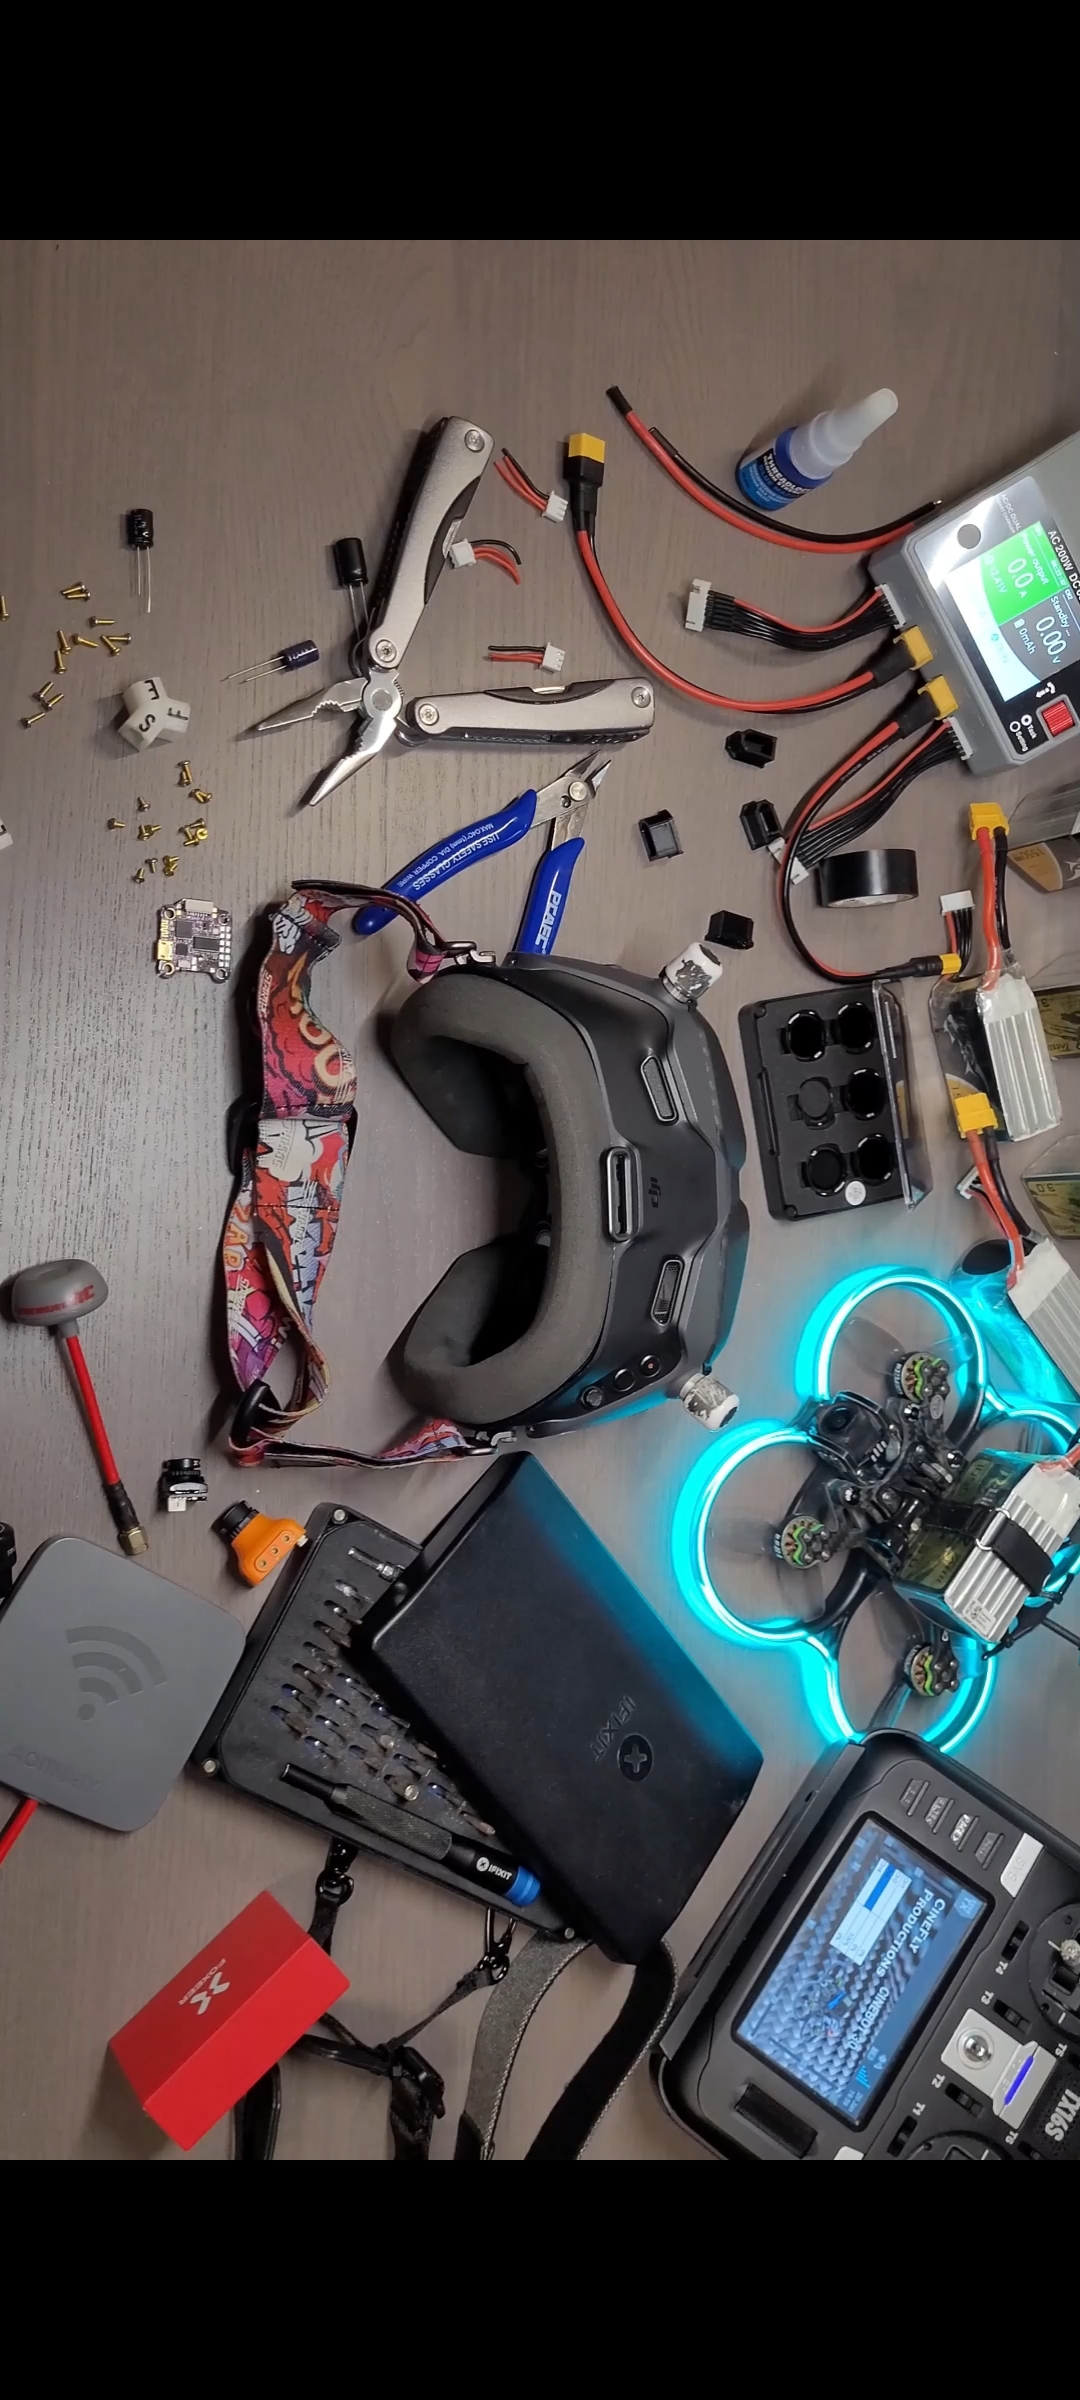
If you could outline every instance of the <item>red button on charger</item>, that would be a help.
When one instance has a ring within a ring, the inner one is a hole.
[[[1067,700],[1056,697],[1038,712],[1040,719],[1050,737],[1058,737],[1072,730],[1076,724],[1076,719],[1072,708]]]

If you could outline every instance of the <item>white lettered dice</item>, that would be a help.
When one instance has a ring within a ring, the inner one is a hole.
[[[190,718],[190,704],[171,700],[160,677],[154,676],[135,681],[123,692],[123,704],[127,714],[119,729],[122,737],[136,750],[143,751],[158,739],[177,740],[187,735]]]

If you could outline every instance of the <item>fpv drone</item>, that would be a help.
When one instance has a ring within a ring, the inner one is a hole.
[[[713,1629],[761,1647],[799,1644],[817,1667],[807,1692],[827,1739],[853,1741],[910,1713],[912,1730],[950,1752],[970,1734],[988,1704],[1000,1652],[1041,1624],[1080,1649],[1080,1639],[1052,1620],[1052,1612],[1080,1564],[1080,1483],[1076,1409],[998,1391],[991,1379],[987,1347],[975,1312],[955,1290],[918,1271],[892,1267],[853,1275],[828,1293],[805,1329],[795,1363],[799,1406],[790,1422],[762,1421],[723,1434],[696,1462],[677,1501],[672,1536],[676,1577],[691,1606]],[[865,1600],[883,1597],[901,1643],[885,1690],[860,1732],[841,1687],[841,1651]],[[765,1453],[795,1449],[809,1453],[803,1478],[770,1514],[734,1515],[734,1484],[760,1489],[769,1471],[752,1467]],[[934,1312],[943,1336],[908,1349],[864,1313],[887,1294]],[[763,1561],[767,1587],[788,1604],[783,1616],[745,1614],[719,1581],[760,1581]],[[837,1353],[859,1359],[860,1345],[877,1393],[835,1388]]]

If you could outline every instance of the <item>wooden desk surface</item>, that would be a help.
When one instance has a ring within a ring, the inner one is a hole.
[[[112,730],[123,683],[155,670],[193,708],[188,752],[214,797],[196,887],[233,911],[240,945],[258,912],[298,873],[377,881],[438,834],[508,800],[523,778],[512,758],[390,756],[310,815],[294,803],[338,736],[320,728],[249,742],[240,730],[288,685],[225,686],[225,673],[308,634],[340,673],[348,614],[327,562],[333,538],[357,530],[376,558],[415,430],[441,412],[470,411],[544,483],[556,480],[566,431],[595,428],[609,443],[600,543],[607,574],[639,633],[693,677],[748,693],[807,689],[808,665],[679,630],[685,588],[695,574],[803,620],[836,614],[858,589],[855,566],[769,549],[715,523],[667,484],[603,398],[612,379],[721,481],[754,436],[888,382],[900,414],[803,514],[822,528],[881,522],[930,494],[961,494],[1074,429],[1080,355],[1080,247],[1064,243],[260,243],[0,244],[0,577],[1,811],[15,844],[0,856],[3,1142],[0,1152],[0,1275],[45,1255],[88,1254],[107,1272],[112,1296],[86,1335],[124,1476],[146,1512],[164,1455],[203,1450],[212,1508],[151,1521],[154,1565],[251,1619],[209,1521],[231,1497],[259,1494],[213,1447],[210,1330],[227,1175],[222,1121],[238,1080],[231,996],[200,979],[156,980],[149,954],[162,882],[133,885],[135,796],[149,798],[163,850],[184,815],[173,750],[127,753]],[[323,1845],[255,1805],[184,1779],[144,1833],[122,1839],[42,1809],[0,1872],[0,2156],[177,2157],[102,2065],[109,2034],[262,1886],[303,1908]],[[812,986],[775,929],[766,877],[736,826],[743,801],[768,794],[781,811],[880,716],[874,702],[781,727],[775,768],[761,777],[725,759],[726,718],[664,695],[651,739],[617,759],[592,818],[565,930],[566,949],[652,972],[724,904],[757,917],[756,948],[731,963],[710,1009],[745,1097],[735,1014],[743,1002]],[[486,1172],[450,1153],[380,1057],[372,1017],[400,980],[401,937],[342,947],[319,1001],[361,1060],[360,1128],[322,1318],[334,1379],[319,1433],[352,1445],[383,1440],[405,1415],[381,1364],[396,1333],[454,1253],[482,1236],[493,1197]],[[763,1743],[767,1761],[747,1813],[676,1930],[689,1954],[818,1749],[792,1662],[771,1666],[710,1636],[677,1599],[666,1551],[672,1506],[698,1440],[675,1408],[545,1446],[543,1459]],[[902,1258],[946,1270],[973,1234],[919,999],[918,1072],[935,1155],[936,1190],[912,1219],[898,1206],[792,1229],[767,1217],[753,1140],[744,1184],[753,1222],[748,1274],[723,1368],[751,1416],[787,1408],[794,1334],[808,1306],[850,1263]],[[468,530],[509,535],[525,560],[521,591],[490,568],[445,578],[408,657],[408,691],[482,684],[488,641],[558,641],[574,676],[628,671],[562,532],[539,521],[489,473]],[[356,2024],[373,2040],[420,2016],[478,1954],[479,1912],[409,1876],[362,1860],[337,1944]],[[21,1556],[60,1530],[111,1540],[86,1440],[49,1343],[0,1323],[1,1514],[15,1522]],[[1056,1645],[1034,1641],[1015,1654],[970,1752],[974,1765],[1078,1836],[1080,1684]],[[625,1974],[591,1959],[565,1977],[529,2035],[505,2115],[501,2155],[515,2157],[615,2008]],[[384,2089],[309,2066],[287,2072],[283,2157],[386,2156]],[[969,881],[961,773],[928,776],[898,808],[889,836],[918,846],[923,900],[904,917],[905,947],[936,946],[936,891]],[[462,1486],[451,1467],[384,1482],[364,1474],[276,1476],[268,1504],[304,1515],[324,1496],[347,1498],[417,1534]],[[121,660],[80,652],[45,723],[21,728],[54,654],[55,626],[87,616],[57,596],[76,575],[135,639]],[[439,921],[498,947],[512,937],[533,845],[448,885]],[[605,2120],[592,2155],[670,2160],[701,2155],[666,2122],[640,2072]],[[1030,972],[1075,943],[1075,906],[1013,888],[1013,933]],[[435,2153],[448,2150],[479,2004],[471,2001],[426,2037],[449,2091]],[[135,616],[120,518],[135,503],[156,511],[152,617]],[[685,854],[672,865],[645,865],[635,823],[661,805],[675,814]],[[828,919],[833,954],[856,965],[876,952],[864,919]],[[1066,1070],[1066,1123],[1077,1126],[1077,1070]],[[227,2155],[224,2125],[193,2155]]]

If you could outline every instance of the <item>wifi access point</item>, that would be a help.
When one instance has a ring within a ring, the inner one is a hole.
[[[241,1626],[228,1613],[141,1566],[78,1537],[56,1537],[36,1550],[0,1608],[0,1781],[26,1795],[120,1832],[145,1826],[163,1802],[240,1659],[244,1638]]]

